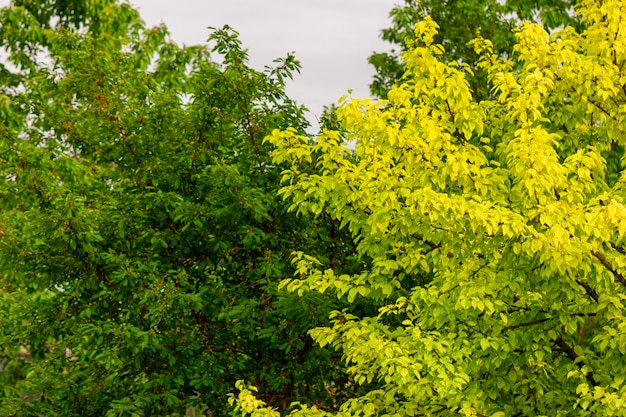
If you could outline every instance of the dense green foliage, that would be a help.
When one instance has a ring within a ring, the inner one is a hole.
[[[304,403],[292,416],[625,416],[626,408],[626,187],[624,147],[626,134],[626,5],[621,0],[582,1],[578,9],[585,28],[578,33],[572,26],[549,34],[540,24],[525,23],[515,32],[516,43],[506,56],[496,52],[492,43],[481,37],[472,42],[477,62],[493,89],[487,98],[471,88],[472,67],[447,58],[445,48],[436,42],[439,25],[427,16],[415,26],[415,41],[403,56],[407,75],[389,91],[387,100],[346,99],[337,110],[339,130],[324,130],[313,144],[295,129],[276,130],[267,140],[279,148],[273,153],[275,163],[292,165],[283,172],[284,194],[299,214],[331,215],[352,233],[360,255],[371,260],[356,274],[344,274],[303,250],[297,257],[298,274],[282,285],[299,294],[321,293],[356,302],[365,300],[379,307],[375,314],[355,314],[341,309],[333,313],[333,323],[310,331],[317,343],[341,351],[354,382],[369,387],[366,394],[348,399],[335,414]],[[274,416],[278,415],[254,396],[252,387],[240,381],[240,394],[231,400],[244,415]],[[301,171],[312,162],[318,169],[313,173]]]
[[[563,25],[579,25],[572,8],[578,0],[543,0],[539,1],[517,0],[404,0],[403,4],[395,6],[390,13],[392,26],[381,31],[382,39],[390,43],[394,48],[391,52],[375,53],[370,56],[369,61],[376,69],[376,74],[370,88],[374,96],[385,98],[396,81],[401,79],[406,70],[401,55],[415,42],[414,25],[428,16],[440,24],[440,29],[435,36],[435,42],[442,45],[446,50],[444,60],[448,62],[458,61],[468,63],[474,72],[468,79],[475,93],[485,98],[488,93],[488,77],[477,65],[479,57],[469,43],[479,34],[493,43],[493,52],[503,56],[510,54],[515,43],[513,30],[521,20],[540,20],[547,31]]]
[[[300,67],[291,55],[260,71],[252,69],[233,29],[213,29],[206,45],[182,47],[170,42],[165,26],[147,28],[131,5],[113,0],[15,0],[0,16],[0,139],[0,414],[10,416],[123,416],[230,415],[226,395],[240,389],[230,400],[239,412],[260,417],[282,414],[322,416],[554,416],[626,416],[626,194],[623,175],[626,116],[626,10],[620,0],[582,1],[574,17],[571,1],[407,1],[392,11],[393,26],[382,33],[401,52],[371,56],[378,73],[371,90],[384,100],[345,99],[324,116],[320,136],[311,141],[302,109],[284,94],[284,84]],[[541,19],[541,25],[527,23],[512,31],[523,18]]]
[[[227,28],[212,31],[207,46],[181,47],[169,41],[165,27],[146,28],[132,6],[112,1],[17,1],[0,11],[0,43],[8,53],[0,72],[0,343],[5,357],[0,375],[0,414],[20,416],[136,416],[182,415],[193,406],[214,416],[227,414],[226,394],[233,391],[235,381],[244,378],[262,386],[262,399],[281,409],[295,400],[310,401],[332,410],[348,394],[347,379],[338,354],[321,349],[305,334],[310,327],[326,323],[331,309],[338,308],[337,299],[316,295],[304,298],[277,290],[277,282],[293,274],[292,250],[304,247],[341,269],[351,270],[353,247],[329,218],[299,218],[286,212],[286,205],[277,195],[281,167],[271,165],[271,145],[262,141],[273,129],[294,126],[301,133],[307,125],[302,109],[283,94],[284,83],[299,66],[291,55],[260,72],[246,66],[247,57],[234,31]],[[29,351],[29,358],[17,354],[20,349]]]

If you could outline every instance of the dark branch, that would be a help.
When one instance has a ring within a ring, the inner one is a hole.
[[[471,274],[468,278],[468,279],[472,280],[479,272],[490,264],[490,262],[486,262],[486,263],[482,265],[477,269],[471,273]]]
[[[601,111],[607,115],[610,118],[615,121],[617,121],[618,120],[614,116],[592,99],[588,99],[588,101]]]
[[[611,248],[615,250],[621,254],[624,255],[626,255],[626,251],[622,248],[615,244],[616,243],[611,242],[610,244]]]
[[[430,248],[426,253],[428,253],[436,249],[441,248],[442,244],[437,244],[417,234],[414,234],[410,236],[420,241]]]
[[[613,267],[603,254],[597,251],[592,251],[593,256],[597,258],[601,263],[604,266],[612,273],[623,286],[626,286],[626,278],[614,268]]]
[[[580,280],[576,280],[576,283],[585,289],[586,293],[597,302],[598,302],[599,298],[599,296],[595,290],[588,284]]]
[[[513,330],[518,328],[531,326],[537,324],[545,322],[551,319],[547,318],[544,318],[546,319],[540,319],[532,321],[504,327],[501,331],[501,333],[505,333],[506,331]]]
[[[584,364],[580,361],[576,361],[579,357],[575,352],[573,348],[570,346],[559,336],[554,342],[560,349],[563,352],[580,368],[582,368]],[[598,386],[599,384],[595,379],[593,374],[590,370],[585,376],[588,382],[593,386]]]

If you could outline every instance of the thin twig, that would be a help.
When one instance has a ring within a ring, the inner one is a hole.
[[[544,319],[540,319],[528,322],[521,323],[514,325],[504,327],[501,331],[501,333],[505,333],[506,331],[513,330],[518,328],[530,326],[548,321],[550,320],[550,318],[546,318]]]

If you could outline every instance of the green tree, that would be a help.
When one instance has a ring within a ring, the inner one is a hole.
[[[381,31],[382,39],[394,46],[391,52],[373,53],[368,60],[377,70],[369,89],[375,97],[386,98],[387,93],[396,82],[401,79],[406,70],[401,55],[415,42],[414,25],[422,20],[427,16],[439,23],[440,28],[435,37],[435,43],[441,44],[446,49],[445,60],[449,62],[457,61],[468,63],[475,73],[468,78],[475,93],[484,97],[488,96],[487,75],[482,72],[477,64],[479,57],[469,43],[479,34],[492,42],[493,52],[503,56],[511,52],[515,41],[512,31],[522,20],[540,20],[547,31],[561,26],[574,25],[578,28],[579,22],[575,17],[573,7],[578,0],[543,0],[539,1],[517,0],[404,0],[404,4],[396,5],[390,12],[392,26]]]
[[[343,239],[338,223],[327,218],[296,218],[277,194],[282,166],[271,164],[272,146],[261,140],[274,129],[294,126],[301,134],[307,125],[302,109],[284,94],[284,83],[299,67],[292,55],[259,72],[251,68],[235,32],[226,27],[213,31],[206,46],[181,47],[169,41],[166,27],[147,28],[130,4],[114,2],[17,1],[0,11],[0,43],[7,53],[0,75],[0,337],[4,358],[1,375],[0,414],[10,416],[133,416],[182,415],[191,406],[215,416],[228,414],[226,395],[242,377],[263,386],[262,399],[281,409],[298,398],[332,410],[351,390],[338,355],[321,349],[305,334],[308,328],[328,322],[328,313],[340,305],[333,297],[314,295],[304,298],[277,290],[278,281],[292,275],[291,252],[303,246],[346,272],[358,267],[351,239]],[[27,349],[31,356],[18,355],[19,349]]]
[[[445,62],[444,47],[435,43],[438,25],[427,17],[416,25],[416,43],[404,56],[408,73],[401,84],[391,89],[386,100],[347,99],[337,111],[342,132],[324,130],[313,145],[293,129],[275,132],[267,139],[280,148],[274,153],[274,163],[290,163],[282,192],[301,213],[330,214],[353,234],[359,253],[371,260],[358,274],[341,274],[305,252],[297,255],[297,277],[282,284],[298,293],[330,293],[347,301],[365,299],[380,306],[375,315],[358,315],[343,311],[333,312],[333,324],[310,331],[318,344],[340,350],[347,363],[347,370],[357,384],[369,384],[368,393],[346,400],[338,413],[329,413],[308,404],[291,414],[295,416],[458,416],[626,416],[626,195],[623,157],[617,169],[602,154],[610,150],[617,154],[626,137],[626,9],[622,0],[582,1],[578,11],[587,28],[579,34],[571,27],[549,34],[538,24],[525,23],[516,33],[517,42],[507,60],[494,52],[492,42],[479,38],[472,43],[494,88],[493,99],[476,100],[468,82],[468,66]],[[243,414],[277,415],[252,396],[252,389],[240,382],[240,396],[231,398]],[[320,169],[316,174],[301,173],[298,167],[311,161]],[[356,140],[354,154],[347,142]]]

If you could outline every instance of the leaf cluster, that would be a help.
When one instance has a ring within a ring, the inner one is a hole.
[[[492,42],[481,37],[471,42],[478,56],[476,65],[487,74],[491,97],[486,99],[471,86],[472,67],[447,60],[445,47],[436,42],[439,25],[427,16],[416,25],[413,43],[404,55],[405,78],[388,92],[386,100],[345,99],[337,111],[341,131],[324,130],[313,144],[295,130],[274,131],[266,140],[277,146],[273,161],[292,165],[283,172],[283,194],[298,213],[335,217],[351,234],[364,262],[357,273],[340,273],[304,251],[297,257],[297,277],[284,283],[292,291],[328,293],[354,301],[362,298],[379,308],[374,315],[337,310],[331,316],[332,324],[310,331],[317,343],[341,352],[353,381],[369,389],[343,403],[338,413],[330,413],[308,404],[291,414],[295,416],[430,415],[454,416],[625,415],[626,387],[626,309],[626,217],[623,150],[626,121],[626,34],[623,30],[626,12],[621,1],[585,1],[576,9],[586,28],[578,33],[572,26],[549,34],[540,24],[525,22],[515,31],[516,43],[507,59],[495,51]],[[252,391],[243,384],[234,402],[243,414],[273,415],[270,409],[255,400]],[[300,167],[313,163],[317,172],[303,172]]]
[[[278,290],[278,282],[294,273],[290,261],[294,247],[304,248],[349,271],[354,247],[330,218],[300,219],[288,213],[286,204],[277,195],[282,166],[271,161],[272,146],[262,139],[273,130],[293,126],[301,133],[307,126],[303,108],[284,95],[284,83],[300,70],[297,60],[290,55],[260,72],[247,66],[247,54],[234,30],[228,27],[213,29],[206,45],[184,47],[171,42],[165,26],[146,27],[136,11],[124,2],[16,2],[0,11],[0,41],[8,53],[0,75],[0,341],[2,360],[0,408],[1,415],[94,416],[184,415],[187,410],[226,416],[226,394],[232,391],[236,380],[244,378],[264,386],[261,396],[272,405],[284,409],[295,399],[314,401],[331,410],[344,394],[337,389],[349,383],[338,356],[314,345],[305,330],[328,322],[329,311],[340,306],[335,298],[313,295],[302,298]]]
[[[401,80],[407,69],[401,54],[407,51],[415,40],[414,25],[428,17],[442,25],[434,36],[434,42],[441,45],[447,50],[444,59],[448,62],[462,62],[468,64],[474,72],[468,79],[478,99],[487,98],[491,87],[488,83],[488,78],[477,65],[479,56],[469,42],[478,36],[491,40],[493,47],[493,52],[501,56],[509,56],[516,41],[512,30],[523,20],[540,21],[547,31],[572,25],[578,29],[582,28],[581,23],[575,16],[574,7],[578,2],[573,0],[541,1],[511,0],[504,1],[488,0],[448,0],[406,0],[401,4],[397,5],[390,11],[391,27],[381,30],[381,38],[392,45],[393,49],[389,52],[374,53],[369,58],[369,62],[377,70],[369,89],[375,97],[386,98],[393,85]]]

